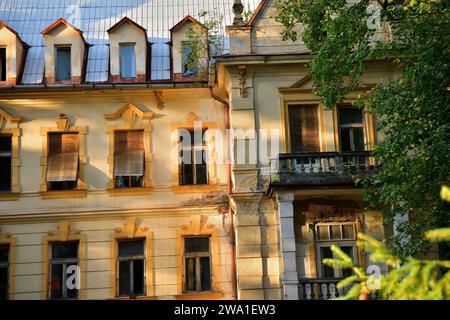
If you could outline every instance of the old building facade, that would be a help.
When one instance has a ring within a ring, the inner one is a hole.
[[[376,118],[351,105],[352,100],[386,77],[395,77],[392,67],[377,61],[370,62],[361,87],[349,96],[345,104],[326,110],[312,91],[312,84],[304,68],[310,57],[305,45],[280,40],[281,26],[275,22],[275,1],[191,1],[155,4],[150,1],[136,0],[131,7],[98,1],[54,8],[46,5],[30,8],[7,1],[0,3],[0,45],[2,78],[0,82],[0,149],[1,171],[0,216],[1,298],[18,299],[319,299],[339,295],[335,283],[346,274],[322,265],[322,258],[331,257],[330,244],[337,244],[357,260],[368,265],[367,257],[355,245],[356,233],[362,231],[382,240],[390,230],[382,225],[381,211],[365,211],[361,188],[355,187],[350,175],[357,173],[369,174],[377,167],[369,152],[382,136],[376,132]],[[216,58],[208,76],[202,77],[187,63],[186,30],[205,27],[195,18],[203,10],[224,15],[224,54]],[[254,12],[249,21],[243,22],[242,12],[247,6]],[[229,129],[240,132],[227,139]],[[228,153],[234,154],[234,163],[228,162]]]

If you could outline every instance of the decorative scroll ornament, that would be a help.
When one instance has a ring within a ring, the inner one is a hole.
[[[317,204],[311,203],[306,213],[306,220],[308,223],[325,222],[337,222],[356,221],[358,209],[357,206],[354,202],[350,201],[342,201],[334,202]]]
[[[238,67],[239,71],[239,94],[241,98],[245,98],[247,97],[246,82],[246,66],[240,66]]]

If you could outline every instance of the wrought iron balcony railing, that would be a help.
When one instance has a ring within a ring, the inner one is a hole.
[[[353,176],[357,175],[361,176],[373,174],[377,168],[374,156],[368,151],[361,151],[357,152],[318,152],[296,153],[280,154],[277,159],[271,160],[270,168],[271,168],[270,180],[271,184],[302,184],[306,185],[317,184],[327,184],[331,185],[338,184],[354,184]]]

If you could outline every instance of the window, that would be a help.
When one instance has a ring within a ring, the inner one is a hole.
[[[116,131],[114,134],[114,178],[115,188],[143,187],[144,180],[143,182],[145,166],[143,136],[143,130],[139,131]]]
[[[118,296],[132,296],[145,295],[145,254],[144,256],[145,245],[144,240],[133,240],[131,241],[127,240],[118,242],[118,256],[117,260],[118,276],[117,282]]]
[[[196,75],[197,73],[197,68],[194,66],[192,66],[192,56],[193,50],[192,46],[189,42],[183,41],[182,44],[182,56],[183,76],[186,77],[191,77]]]
[[[78,133],[48,133],[48,148],[47,171],[46,181],[47,179],[48,190],[73,190],[77,188],[78,171],[79,161],[79,144]]]
[[[9,262],[10,256],[10,249],[9,245],[1,245],[0,248],[0,300],[6,300],[8,299],[9,289],[9,272],[10,260]]]
[[[335,258],[331,249],[331,245],[335,244],[348,255],[356,261],[357,257],[356,245],[355,244],[356,238],[355,223],[332,223],[328,224],[324,223],[320,223],[315,226],[315,235],[317,251],[317,261],[320,278],[344,278],[350,276],[353,272],[349,269],[333,268],[322,263],[324,258]]]
[[[11,190],[12,154],[12,137],[9,135],[0,135],[0,192],[10,192]]]
[[[0,48],[0,81],[6,81],[6,75],[7,77],[6,68],[6,48]]]
[[[51,249],[49,267],[50,276],[49,279],[49,287],[50,299],[78,299],[78,291],[76,288],[74,280],[78,277],[73,278],[78,269],[78,242],[62,242],[60,243],[52,243],[50,247]]]
[[[354,108],[350,107],[341,107],[338,109],[339,121],[339,131],[341,147],[341,151],[345,152],[352,151],[364,151],[364,134],[363,113],[361,109]]]
[[[55,76],[55,80],[60,81],[67,80],[71,80],[71,48],[69,47],[56,47],[56,64],[55,62],[56,69]]]
[[[207,150],[206,141],[204,140],[204,136],[206,129],[202,130],[187,130],[183,129],[179,131],[180,143],[180,158],[181,160],[179,176],[179,180],[180,185],[195,185],[208,184],[207,163]]]
[[[320,151],[319,135],[319,131],[318,110],[316,105],[290,105],[288,108],[290,134],[291,152],[295,153],[298,152],[315,152]]]
[[[120,70],[121,78],[135,78],[136,76],[136,72],[135,49],[135,44],[120,44]]]
[[[210,237],[188,237],[184,239],[184,291],[211,291],[211,268],[210,245]]]

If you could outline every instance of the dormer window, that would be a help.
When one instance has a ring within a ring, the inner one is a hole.
[[[114,25],[107,31],[109,35],[110,53],[110,81],[114,83],[140,83],[147,81],[147,68],[150,57],[150,53],[146,30],[138,24],[126,17]]]
[[[207,45],[208,31],[206,27],[191,16],[186,16],[186,17],[170,29],[171,34],[172,66],[172,79],[175,81],[183,81],[204,80],[207,78],[208,58],[208,50]]]
[[[0,20],[0,85],[12,85],[19,84],[21,81],[26,54],[28,46],[20,38],[17,32]]]
[[[55,76],[56,74],[55,80],[60,81],[67,80],[71,80],[71,50],[70,46],[59,46],[55,48],[56,61],[55,68]]]
[[[0,81],[6,81],[6,48],[0,48]]]
[[[120,47],[120,70],[121,78],[135,78],[136,76],[136,65],[135,48],[135,44],[133,43],[123,43],[119,45]]]
[[[86,43],[81,30],[72,25],[64,19],[60,18],[42,32],[45,42],[45,82],[48,84],[80,84],[84,81],[89,44]]]

